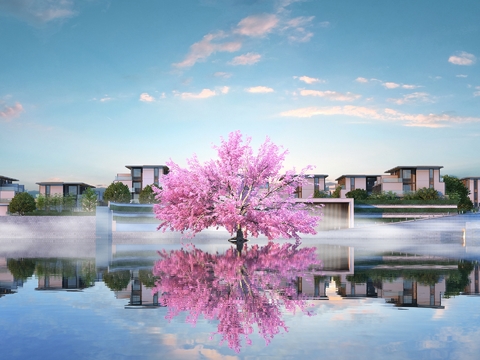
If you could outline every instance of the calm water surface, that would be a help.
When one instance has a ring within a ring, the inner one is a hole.
[[[252,246],[240,257],[226,244],[189,246],[175,245],[123,245],[98,247],[92,257],[63,256],[62,244],[51,248],[46,255],[33,257],[18,251],[0,254],[0,343],[2,358],[55,359],[128,359],[132,358],[205,359],[307,358],[312,359],[402,359],[411,358],[434,359],[478,359],[480,349],[480,313],[478,249],[455,241],[448,244],[429,244],[388,247],[369,246],[362,241],[333,245],[325,240],[310,239],[297,248],[293,246]]]

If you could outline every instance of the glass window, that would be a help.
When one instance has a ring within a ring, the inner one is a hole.
[[[133,177],[138,178],[140,178],[142,174],[141,169],[139,168],[135,168],[131,171],[133,172]]]
[[[355,190],[355,178],[351,177],[350,180],[350,190]]]
[[[45,188],[45,193],[46,195],[50,195],[50,185],[46,185]]]
[[[403,191],[404,193],[411,192],[412,189],[410,184],[405,184],[407,185],[403,185]]]
[[[77,195],[77,186],[69,186],[68,189],[68,194],[71,195]]]
[[[411,179],[411,170],[403,170],[403,179]]]

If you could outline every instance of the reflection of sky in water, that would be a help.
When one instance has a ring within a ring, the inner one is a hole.
[[[213,359],[256,358],[293,358],[302,357],[332,359],[371,359],[387,357],[391,359],[420,358],[431,359],[477,359],[480,348],[480,316],[478,312],[480,297],[462,296],[441,300],[446,309],[400,308],[385,303],[385,299],[345,299],[337,301],[321,300],[315,301],[316,315],[311,317],[301,314],[285,313],[284,318],[289,330],[274,337],[269,346],[265,348],[263,339],[256,334],[251,334],[252,346],[244,346],[238,355],[225,344],[220,347],[218,335],[210,340],[211,333],[216,332],[216,324],[200,319],[194,327],[184,322],[185,316],[176,317],[169,323],[164,319],[167,309],[124,309],[129,300],[118,300],[101,281],[81,292],[34,291],[38,280],[30,278],[17,293],[0,298],[0,347],[5,358],[53,359],[84,358],[96,359],[157,358],[188,359],[192,358]]]

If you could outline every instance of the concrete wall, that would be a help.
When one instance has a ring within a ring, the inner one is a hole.
[[[154,182],[154,169],[152,168],[143,168],[142,189],[146,186],[148,185],[152,185]]]

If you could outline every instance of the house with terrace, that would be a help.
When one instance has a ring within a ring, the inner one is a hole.
[[[16,184],[12,183],[20,180],[0,175],[0,216],[5,216],[8,212],[8,206],[11,201],[16,194],[24,191],[24,185]]]
[[[475,207],[479,207],[479,199],[478,194],[480,182],[480,177],[465,177],[467,178],[462,178],[461,180],[465,186],[466,186],[470,193],[469,192],[469,197]]]
[[[139,195],[142,190],[145,186],[154,184],[156,185],[160,185],[162,181],[162,176],[168,174],[169,168],[164,165],[126,165],[126,168],[130,171],[127,173],[118,173],[113,182],[120,182],[126,185],[130,190],[132,197],[132,203],[138,203]]]
[[[443,195],[445,194],[445,184],[441,179],[440,170],[443,166],[424,165],[420,166],[397,166],[384,172],[389,175],[383,175],[378,179],[373,188],[373,192],[395,192],[398,196],[402,196],[407,193],[416,191],[422,188],[433,188]]]
[[[340,198],[346,198],[346,194],[351,191],[357,189],[361,189],[366,190],[368,194],[372,193],[375,183],[380,179],[381,175],[354,175],[348,174],[346,175],[342,175],[336,179],[335,179],[340,187],[341,186]]]
[[[317,193],[324,193],[328,192],[326,185],[326,179],[329,175],[319,174],[313,174],[311,175],[305,175],[306,183],[302,187],[298,187],[296,193],[296,197],[300,199],[304,199],[311,198]]]
[[[81,208],[81,199],[84,192],[89,188],[94,188],[96,187],[82,182],[46,182],[38,182],[35,184],[39,185],[39,194],[46,197],[57,196],[73,196],[75,200],[74,208]]]

